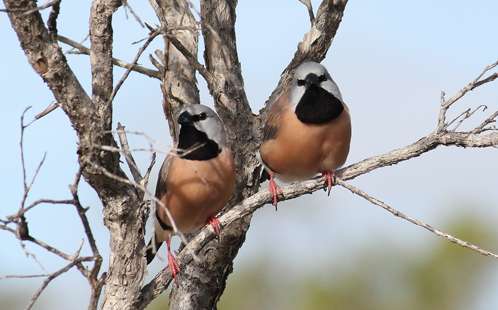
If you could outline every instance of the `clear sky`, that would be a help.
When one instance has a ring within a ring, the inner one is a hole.
[[[498,60],[498,43],[496,39],[498,2],[493,0],[352,1],[347,6],[341,26],[324,63],[338,84],[351,110],[353,122],[353,139],[348,164],[411,143],[433,130],[436,123],[440,90],[452,94],[477,75],[484,66]],[[367,243],[388,250],[392,243],[428,252],[434,242],[445,242],[366,203],[342,189],[336,188],[329,199],[322,191],[281,205],[277,214],[269,205],[255,214],[247,239],[237,259],[235,269],[259,257],[265,257],[281,268],[302,267],[312,261],[317,268],[323,263],[344,260],[357,248]],[[457,212],[477,214],[483,221],[494,223],[498,220],[498,172],[497,149],[478,150],[455,148],[441,148],[415,159],[362,176],[353,183],[377,197],[410,214],[437,226]],[[306,9],[297,1],[273,0],[238,1],[237,40],[247,93],[254,112],[262,107],[309,25]],[[28,64],[6,15],[0,15],[0,36],[2,43],[0,62],[0,86],[2,97],[0,120],[2,147],[0,170],[3,179],[1,191],[4,201],[0,217],[13,213],[18,208],[22,194],[22,178],[19,154],[19,117],[26,106],[33,106],[26,116],[28,120],[52,102],[53,97],[46,86]],[[67,118],[61,111],[56,111],[31,125],[25,132],[25,150],[29,177],[46,151],[47,159],[28,200],[69,197],[68,185],[76,172],[76,138]],[[170,142],[161,106],[162,95],[157,81],[133,72],[114,101],[114,125],[119,121],[131,130],[144,131],[156,140],[160,148],[166,150]],[[30,230],[36,236],[69,252],[76,250],[84,234],[72,206],[38,206],[28,215]],[[75,271],[51,284],[40,302],[62,310],[76,301],[82,301],[75,309],[86,309],[86,284]],[[147,37],[147,32],[120,9],[114,17],[115,37],[114,52],[116,57],[131,60],[139,47],[131,42]],[[15,239],[0,230],[0,275],[18,273],[41,273],[41,269],[32,259],[26,258]],[[90,1],[62,2],[58,32],[79,41],[86,36]],[[90,206],[89,214],[104,258],[108,255],[108,236],[101,219],[101,207],[94,192],[84,184],[80,194],[85,205]],[[498,87],[496,83],[478,90],[456,106],[455,114],[470,106],[487,104],[493,112],[498,106]],[[497,309],[498,300],[490,293],[498,289],[498,267],[483,280],[483,296],[496,306],[476,302],[477,309]],[[89,59],[82,55],[68,55],[70,64],[86,89],[90,86]],[[23,288],[28,293],[35,290],[40,279],[31,281],[18,280],[0,281],[0,290]],[[158,23],[146,1],[129,1],[142,19],[152,24]],[[48,271],[61,267],[63,262],[29,246]],[[51,297],[70,282],[75,289],[68,291],[64,300],[52,304]],[[140,167],[146,168],[149,154],[137,154]],[[133,148],[146,145],[144,139],[129,137]],[[211,104],[205,85],[201,82],[203,103]],[[162,40],[157,39],[145,54],[162,47]],[[115,69],[117,82],[124,70]],[[139,62],[151,68],[146,56]],[[498,252],[498,246],[488,243],[488,247]]]

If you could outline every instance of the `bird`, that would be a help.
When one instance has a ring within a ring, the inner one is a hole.
[[[155,198],[162,203],[156,203],[155,216],[155,231],[146,251],[147,265],[154,259],[157,249],[165,242],[167,246],[168,265],[174,279],[180,270],[175,258],[171,252],[170,240],[173,234],[173,225],[168,217],[167,208],[178,230],[183,233],[191,233],[209,223],[216,234],[220,233],[221,227],[220,222],[215,216],[228,202],[235,188],[235,166],[232,152],[228,146],[223,122],[215,112],[207,106],[199,104],[184,104],[178,113],[177,122],[179,128],[177,136],[177,146],[165,159],[160,170],[156,187]]]
[[[345,163],[350,149],[351,133],[351,120],[349,109],[343,100],[339,88],[325,67],[318,62],[306,61],[297,66],[293,73],[289,86],[273,101],[269,105],[267,117],[263,130],[263,138],[259,150],[259,156],[264,167],[263,174],[269,178],[269,188],[272,194],[272,202],[276,209],[280,189],[275,182],[274,177],[286,182],[298,181],[310,178],[319,173],[326,177],[327,187],[329,196],[333,181],[334,171]]]

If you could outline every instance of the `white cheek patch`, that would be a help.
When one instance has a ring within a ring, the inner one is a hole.
[[[337,98],[341,100],[342,102],[342,96],[339,90],[337,85],[331,80],[328,80],[321,83],[321,87],[326,90]]]
[[[295,108],[301,99],[305,92],[306,88],[303,86],[294,86],[291,91],[289,95],[289,101],[292,108],[295,109]]]

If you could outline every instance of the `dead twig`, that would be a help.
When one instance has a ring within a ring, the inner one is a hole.
[[[478,246],[466,241],[462,240],[440,230],[432,226],[414,218],[407,215],[401,212],[381,201],[371,196],[365,192],[345,182],[338,178],[337,177],[335,183],[347,189],[351,192],[363,198],[371,203],[380,207],[392,214],[420,227],[425,229],[436,235],[445,239],[462,247],[467,248],[480,254],[486,256],[490,256],[494,258],[498,259],[498,255],[491,252],[483,249]]]
[[[152,78],[161,79],[160,72],[155,70],[150,69],[137,64],[132,65],[132,64],[127,63],[122,60],[116,58],[112,58],[112,63],[117,66],[131,70],[145,75]],[[75,41],[71,39],[61,35],[57,35],[57,40],[74,48],[78,50],[81,54],[90,55],[90,49]]]
[[[310,24],[313,25],[315,19],[313,10],[311,0],[297,0],[306,6],[308,13],[310,21]]]
[[[140,49],[137,52],[132,62],[114,88],[110,96],[108,103],[111,103],[119,90],[129,75],[136,65],[139,59],[142,54],[153,40],[160,34],[160,31],[155,31],[150,33],[147,39]]]

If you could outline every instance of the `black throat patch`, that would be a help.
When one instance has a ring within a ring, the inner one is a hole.
[[[198,130],[192,125],[188,124],[189,125],[182,125],[180,130],[178,148],[177,154],[182,158],[192,160],[208,160],[217,157],[221,150],[218,144],[214,141],[208,138],[206,134]]]
[[[337,98],[321,87],[312,85],[307,89],[296,107],[295,112],[297,117],[301,122],[311,124],[321,124],[332,120],[338,117],[344,109],[342,102]]]

